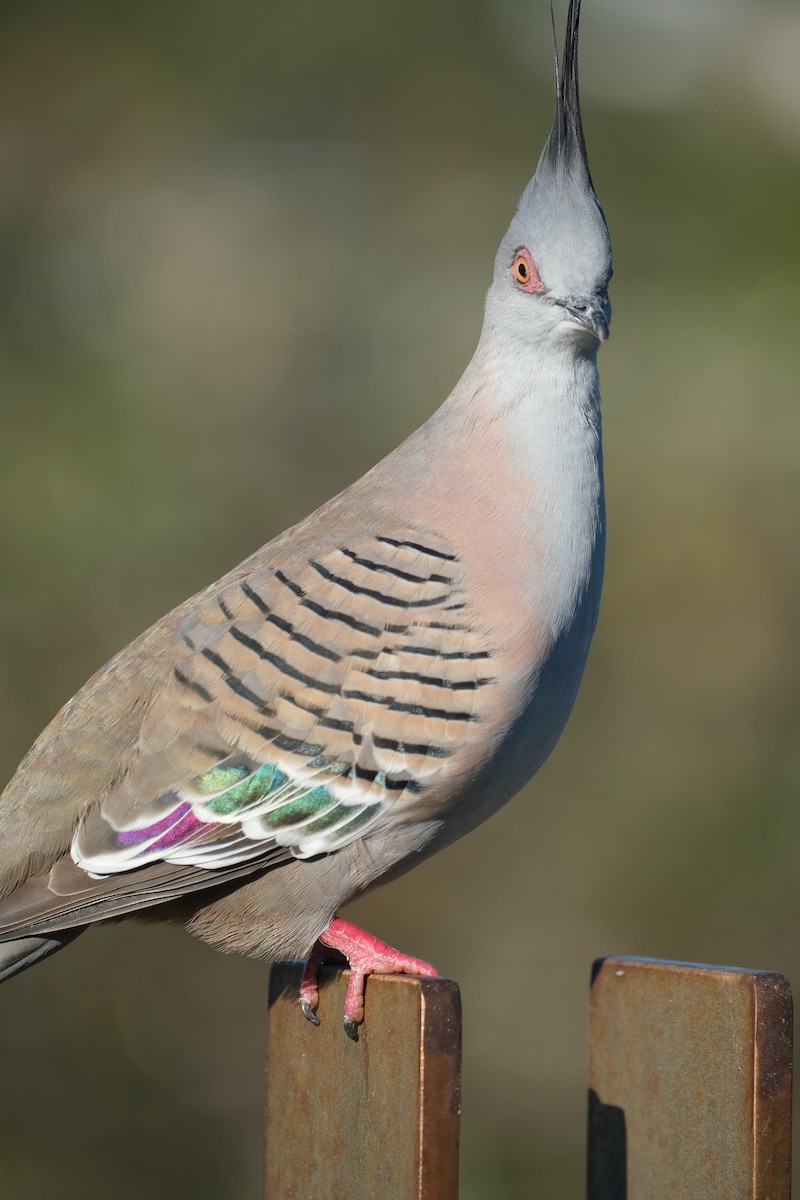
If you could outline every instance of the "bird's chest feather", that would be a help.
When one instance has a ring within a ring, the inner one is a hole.
[[[407,501],[410,519],[423,526],[435,519],[437,532],[450,544],[464,570],[465,591],[472,620],[484,630],[507,671],[537,674],[556,642],[570,630],[581,606],[581,619],[598,603],[604,552],[604,512],[599,413],[567,402],[531,412],[520,408],[505,420],[474,427],[452,446],[452,453],[439,471],[417,487]]]

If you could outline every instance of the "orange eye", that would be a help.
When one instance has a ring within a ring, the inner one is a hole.
[[[520,247],[515,253],[510,270],[513,278],[518,286],[526,292],[538,292],[547,290],[539,275],[535,264],[528,250],[524,247]]]

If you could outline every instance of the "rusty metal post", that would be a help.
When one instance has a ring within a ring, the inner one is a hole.
[[[588,1200],[786,1200],[790,1200],[791,1149],[792,1000],[788,982],[781,975],[768,972],[630,958],[607,958],[594,963],[590,1002],[590,1076]]]
[[[460,1111],[460,999],[457,985],[451,980],[402,976],[373,976],[368,980],[366,996],[367,1017],[356,1044],[341,1029],[347,971],[323,969],[318,1028],[303,1019],[297,998],[302,969],[298,963],[277,963],[271,971],[268,1033],[265,1200],[434,1200],[457,1200]]]

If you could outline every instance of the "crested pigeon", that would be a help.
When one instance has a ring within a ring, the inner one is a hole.
[[[609,334],[611,254],[606,224],[589,175],[579,104],[577,59],[580,0],[570,0],[562,63],[555,54],[556,101],[550,136],[497,253],[478,346],[457,387],[428,421],[361,479],[158,622],[92,677],[38,738],[0,798],[0,978],[7,978],[55,951],[95,921],[132,914],[175,920],[216,947],[268,958],[306,957],[300,999],[306,1016],[316,1023],[317,971],[327,953],[342,953],[351,967],[344,1027],[354,1037],[364,1014],[364,978],[372,972],[436,973],[433,967],[390,948],[336,915],[344,904],[459,838],[507,801],[540,766],[560,736],[576,695],[599,610],[605,538],[597,350]]]

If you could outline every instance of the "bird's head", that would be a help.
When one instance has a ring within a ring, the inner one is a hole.
[[[562,68],[555,51],[555,112],[552,128],[534,175],[527,186],[496,257],[493,282],[487,298],[487,316],[518,338],[539,340],[543,337],[582,342],[591,347],[607,339],[611,312],[607,291],[612,269],[611,247],[606,223],[591,181],[581,120],[578,83],[578,39],[580,0],[570,0]]]

